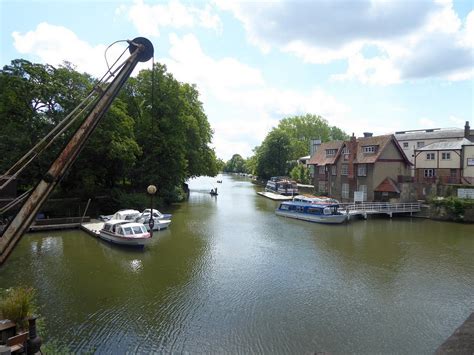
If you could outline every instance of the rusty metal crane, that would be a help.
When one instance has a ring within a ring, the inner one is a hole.
[[[154,49],[152,44],[147,38],[139,37],[127,42],[130,55],[122,65],[119,72],[115,76],[108,86],[104,89],[91,107],[86,117],[80,126],[69,140],[65,146],[42,179],[31,192],[16,215],[7,226],[0,238],[0,265],[3,264],[21,237],[28,229],[42,205],[47,199],[49,195],[74,162],[90,136],[131,74],[138,62],[145,62],[153,57]]]

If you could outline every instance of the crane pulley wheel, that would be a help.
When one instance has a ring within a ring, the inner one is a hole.
[[[152,58],[154,54],[154,48],[151,42],[147,39],[143,37],[138,37],[129,42],[129,48],[130,54],[132,54],[137,50],[138,46],[142,46],[140,52],[137,57],[138,61],[143,62],[145,62]]]

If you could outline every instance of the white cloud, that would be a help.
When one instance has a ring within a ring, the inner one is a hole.
[[[298,114],[311,113],[319,114],[330,120],[330,125],[336,125],[336,121],[341,122],[350,109],[319,88],[303,92],[294,90],[283,90],[270,87],[265,80],[260,70],[247,65],[234,58],[229,57],[218,59],[213,58],[205,54],[201,48],[198,40],[192,33],[181,37],[173,33],[170,37],[171,48],[169,53],[171,57],[159,59],[164,63],[178,80],[197,84],[203,100],[205,109],[212,106],[214,110],[208,114],[211,125],[215,130],[215,143],[218,156],[228,159],[237,152],[245,156],[251,155],[251,150],[262,141],[271,128],[276,126],[279,120],[285,117]]]
[[[220,31],[222,24],[219,17],[214,12],[211,6],[207,4],[202,8],[183,5],[179,0],[173,0],[165,4],[159,4],[151,5],[147,4],[142,0],[135,0],[132,6],[121,5],[116,11],[117,15],[125,14],[142,36],[160,36],[160,28],[167,27],[176,29],[185,28],[201,27]]]
[[[65,27],[52,25],[44,22],[38,25],[36,29],[23,34],[18,32],[13,32],[14,46],[19,53],[24,54],[33,55],[39,58],[42,63],[49,64],[56,66],[62,64],[65,60],[76,66],[78,71],[86,72],[97,77],[102,77],[107,70],[107,66],[104,56],[107,46],[102,45],[93,46],[77,37],[75,33]],[[110,66],[121,53],[125,47],[117,45],[110,48],[107,55]]]
[[[473,78],[474,48],[474,16],[472,11],[467,17],[464,24],[454,10],[451,0],[386,1],[382,0],[360,0],[351,2],[343,1],[325,1],[303,2],[282,1],[276,2],[216,2],[221,9],[231,11],[237,19],[241,21],[246,31],[250,43],[257,45],[266,53],[274,47],[284,52],[291,53],[308,63],[323,64],[342,59],[348,61],[347,72],[334,75],[332,79],[343,80],[357,80],[363,83],[382,85],[399,83],[405,80],[433,77],[449,80],[465,80]],[[363,48],[369,45],[378,49],[379,55],[369,58],[364,55]]]

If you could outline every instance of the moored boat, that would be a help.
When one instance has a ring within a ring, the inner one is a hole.
[[[279,177],[271,177],[267,182],[265,189],[265,191],[279,194],[284,195],[293,195],[298,194],[298,188],[296,182],[286,177],[282,177],[278,176]]]
[[[165,229],[169,226],[171,222],[170,217],[171,219],[171,214],[163,214],[153,208],[153,230],[157,231]],[[148,230],[150,230],[149,224],[150,222],[150,209],[146,209],[134,220],[139,223],[143,223]]]
[[[104,224],[103,228],[99,232],[99,237],[109,242],[121,245],[142,247],[148,243],[151,239],[150,233],[146,229],[146,227],[142,223],[132,222],[125,220],[110,220]]]
[[[318,204],[296,201],[286,201],[281,203],[275,212],[277,215],[311,222],[331,224],[339,224],[345,222],[347,219],[347,214],[338,211],[339,205],[337,204]]]
[[[293,197],[293,201],[298,202],[304,202],[312,204],[339,204],[339,201],[335,199],[329,197],[323,196],[303,195],[298,195]]]
[[[116,220],[121,220],[134,221],[135,219],[140,213],[138,210],[128,209],[122,209],[111,215],[103,215],[99,216],[99,219],[103,221]]]

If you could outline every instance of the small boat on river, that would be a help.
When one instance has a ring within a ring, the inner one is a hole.
[[[296,201],[286,201],[281,203],[275,213],[280,216],[303,220],[311,222],[331,224],[339,224],[345,222],[348,217],[346,213],[342,213],[338,211],[339,205],[337,204],[318,204]]]
[[[144,247],[151,239],[150,234],[142,223],[132,222],[125,220],[110,220],[104,224],[103,228],[99,232],[99,237],[104,240],[116,244],[127,246]]]

